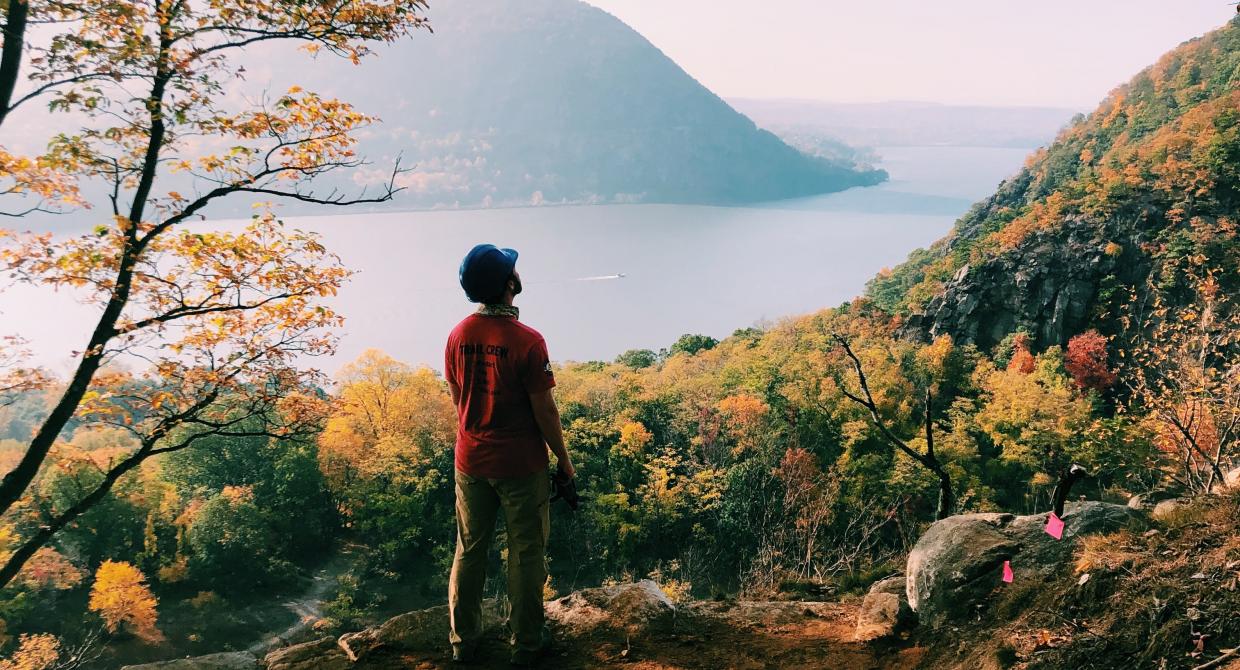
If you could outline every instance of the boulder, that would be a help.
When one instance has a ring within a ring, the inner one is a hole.
[[[1160,502],[1178,497],[1178,493],[1167,490],[1156,490],[1154,491],[1138,494],[1130,497],[1127,503],[1128,507],[1139,511],[1150,512]]]
[[[1016,518],[1010,514],[987,513],[952,516],[934,523],[918,541],[910,553],[906,568],[906,594],[910,606],[918,615],[920,622],[932,625],[968,612],[969,606],[992,588],[996,569],[1020,551],[1019,543],[1002,532]]]
[[[259,668],[257,657],[249,652],[226,652],[194,657],[136,665],[123,666],[121,670],[255,670]]]
[[[665,593],[651,579],[640,582],[578,591],[546,604],[546,613],[549,620],[575,633],[604,629],[635,634],[670,628],[676,613],[676,607]]]
[[[266,655],[264,662],[265,670],[345,670],[353,664],[334,639],[330,636],[313,641],[273,650]]]
[[[1158,521],[1167,521],[1176,515],[1176,513],[1183,509],[1188,505],[1188,501],[1181,499],[1170,499],[1162,501],[1155,505],[1151,513],[1151,517]]]
[[[392,618],[377,626],[358,632],[345,634],[338,639],[337,645],[349,660],[355,662],[379,648],[386,648],[405,651],[439,651],[449,648],[449,608],[445,605],[406,613]],[[496,632],[504,622],[494,601],[485,601],[483,605],[483,619],[484,635]]]
[[[863,600],[858,616],[855,638],[860,641],[867,641],[891,636],[911,626],[916,618],[909,606],[906,594],[906,577],[901,574],[874,583]]]
[[[907,601],[921,624],[935,627],[974,614],[1000,584],[1003,561],[1010,561],[1016,583],[1048,579],[1069,561],[1081,536],[1115,531],[1145,518],[1141,513],[1126,506],[1091,501],[1067,504],[1063,518],[1065,526],[1062,539],[1058,541],[1044,531],[1048,514],[1021,516],[992,513],[958,515],[935,522],[919,540],[909,555],[906,573]]]

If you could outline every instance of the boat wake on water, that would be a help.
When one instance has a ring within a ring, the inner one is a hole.
[[[597,276],[585,277],[575,279],[575,281],[599,281],[623,279],[627,276],[622,273],[618,274]]]

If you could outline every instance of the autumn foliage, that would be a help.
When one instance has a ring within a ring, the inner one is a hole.
[[[51,634],[40,634],[32,635],[22,634],[19,639],[17,647],[9,658],[0,660],[0,670],[52,670],[60,657],[60,642]]]
[[[280,95],[251,98],[223,94],[242,75],[235,59],[251,44],[274,41],[293,42],[309,53],[326,52],[357,62],[377,43],[399,39],[425,26],[422,0],[341,0],[187,3],[83,2],[11,3],[0,70],[0,121],[21,104],[40,98],[66,127],[49,138],[45,155],[19,158],[0,147],[0,196],[21,213],[91,204],[100,216],[91,232],[73,235],[0,232],[0,277],[49,291],[66,290],[95,309],[97,320],[66,379],[16,465],[0,480],[0,515],[21,504],[67,424],[110,426],[133,432],[137,443],[73,502],[29,533],[0,568],[0,586],[8,583],[46,542],[108,496],[118,481],[151,457],[182,450],[211,435],[292,437],[318,427],[313,388],[322,382],[321,374],[294,361],[331,353],[340,317],[326,304],[350,274],[314,235],[286,228],[270,208],[276,198],[331,206],[388,200],[397,190],[392,182],[375,194],[315,190],[316,177],[364,165],[355,153],[356,133],[375,120],[344,102],[293,85]],[[250,224],[230,232],[189,229],[209,205],[228,197],[259,200]],[[0,395],[38,385],[36,373],[0,372]],[[46,37],[19,47],[27,25],[50,25]],[[4,340],[0,363],[21,364],[13,340]],[[17,72],[22,71],[28,91],[14,95]],[[95,202],[82,202],[82,192],[104,194]]]
[[[21,336],[0,337],[0,406],[7,420],[0,455],[8,471],[0,485],[0,610],[13,624],[12,656],[0,668],[31,670],[56,662],[64,646],[48,635],[27,635],[42,614],[90,585],[89,606],[110,633],[159,641],[158,600],[184,596],[202,621],[232,600],[285,588],[338,543],[348,543],[351,568],[330,595],[328,627],[363,621],[383,606],[384,590],[403,578],[435,586],[452,554],[455,410],[440,374],[370,349],[329,379],[311,367],[315,358],[333,354],[341,318],[331,304],[351,273],[316,236],[283,224],[265,202],[279,197],[329,206],[386,200],[396,185],[371,195],[316,190],[314,178],[361,165],[353,138],[375,120],[345,102],[296,86],[240,107],[223,92],[234,79],[232,54],[257,41],[292,40],[306,50],[361,60],[371,47],[424,27],[422,1],[218,1],[210,3],[32,3],[25,5],[53,34],[27,50],[30,91],[79,125],[53,137],[47,154],[27,159],[0,150],[0,196],[18,212],[93,206],[98,226],[83,234],[0,233],[0,275],[42,290],[68,292],[95,310],[97,320],[64,380],[29,366]],[[957,512],[1045,512],[1057,479],[1075,463],[1086,468],[1089,495],[1116,501],[1156,489],[1213,493],[1240,459],[1240,324],[1236,205],[1240,200],[1240,98],[1213,53],[1240,49],[1235,27],[1193,43],[1140,76],[1032,158],[1018,179],[1020,196],[986,203],[952,240],[875,279],[868,297],[723,339],[687,334],[660,351],[630,350],[613,362],[566,363],[557,369],[557,400],[587,503],[576,516],[554,507],[548,595],[560,587],[652,576],[681,596],[725,593],[762,597],[797,588],[853,589],[893,570],[928,522]],[[1090,306],[1096,326],[1048,343],[1037,324],[1016,324],[992,349],[957,333],[918,338],[910,317],[964,267],[1015,252],[1075,221],[1137,221],[1152,234],[1090,239],[1100,259],[1136,257],[1151,268],[1144,285],[1114,284]],[[225,196],[260,201],[250,222],[220,231],[190,224]],[[81,193],[112,193],[87,203]]]
[[[1065,355],[1064,366],[1078,387],[1103,392],[1115,383],[1117,375],[1108,368],[1107,339],[1095,330],[1090,330],[1070,338]]]
[[[1134,336],[1134,319],[1121,320],[1121,313],[1140,304],[1124,304],[1131,291],[1163,293],[1165,298],[1179,299],[1185,286],[1174,278],[1190,269],[1227,268],[1216,277],[1225,290],[1240,291],[1240,265],[1235,262],[1238,240],[1236,208],[1240,198],[1240,94],[1235,85],[1235,54],[1240,48],[1240,24],[1233,20],[1219,29],[1179,46],[1110,94],[1093,113],[1076,117],[1049,146],[1032,153],[1022,171],[961,219],[953,233],[928,249],[915,251],[904,264],[871,280],[867,294],[889,310],[903,314],[922,313],[966,266],[970,271],[1005,262],[1036,263],[1048,247],[1072,255],[1073,262],[1116,268],[1098,279],[1097,296],[1077,296],[1091,311],[1088,324],[1071,327],[1074,331],[1094,329],[1111,339],[1112,350]],[[1045,299],[1036,290],[1019,296],[1021,302]],[[1106,382],[1104,375],[1087,380],[1094,386]],[[986,304],[984,308],[1008,309],[1012,306]],[[1040,323],[1018,324],[1037,330]]]
[[[152,594],[141,571],[129,563],[107,560],[98,568],[90,594],[89,609],[101,616],[108,631],[114,633],[130,632],[146,641],[156,642],[163,638],[157,627],[157,600]]]

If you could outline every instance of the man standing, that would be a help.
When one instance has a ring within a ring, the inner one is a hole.
[[[531,665],[545,648],[543,588],[546,579],[545,550],[549,532],[548,446],[555,453],[561,474],[571,480],[576,474],[564,444],[559,415],[552,393],[555,382],[544,338],[537,331],[519,322],[513,299],[523,289],[516,269],[517,251],[480,243],[469,252],[460,265],[460,283],[470,301],[482,304],[477,311],[460,322],[449,335],[445,353],[445,374],[458,415],[455,467],[457,542],[449,583],[450,633],[454,662],[472,662],[483,630],[481,604],[487,558],[499,509],[503,509],[508,539],[508,596],[513,665]]]

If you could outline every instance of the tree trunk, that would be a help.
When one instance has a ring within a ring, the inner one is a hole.
[[[69,384],[31,442],[19,464],[0,481],[0,515],[4,514],[24,493],[37,474],[50,449],[68,421],[72,418],[102,361],[105,347],[116,334],[115,327],[129,299],[135,263],[149,237],[139,240],[137,232],[154,179],[166,130],[162,118],[162,101],[169,78],[166,68],[168,38],[164,36],[161,46],[157,73],[148,101],[151,117],[151,129],[142,172],[131,205],[125,244],[122,250],[113,291]],[[25,6],[20,0],[9,0],[11,5]],[[9,44],[7,39],[4,46],[6,58]]]
[[[941,520],[953,515],[955,506],[955,498],[950,475],[938,460],[935,451],[932,415],[933,406],[931,389],[928,384],[925,392],[924,401],[924,426],[926,445],[925,466],[935,473],[939,480],[939,493],[936,514],[936,520]]]
[[[9,111],[20,68],[29,8],[29,0],[7,0],[7,18],[4,28],[4,41],[2,51],[0,51],[0,125],[2,125]]]
[[[73,416],[95,373],[102,362],[102,347],[111,337],[111,333],[123,306],[114,296],[98,322],[95,331],[69,384],[31,441],[19,463],[0,482],[0,515],[4,514],[20,498],[37,475],[48,453],[66,424]]]
[[[936,520],[942,520],[954,514],[955,500],[952,483],[950,479],[950,475],[943,469],[940,466],[936,471],[939,481],[939,492],[938,503],[936,513]]]
[[[147,456],[147,450],[140,450],[107,473],[101,483],[93,490],[67,510],[46,524],[42,525],[14,552],[0,569],[0,590],[8,585],[20,571],[27,561],[54,535],[106,496],[116,482],[125,474],[140,464]]]
[[[1064,507],[1071,489],[1078,481],[1084,478],[1088,474],[1084,467],[1074,463],[1070,468],[1062,472],[1052,495],[1052,505],[1054,514],[1058,517],[1062,517],[1064,512]]]
[[[1224,439],[1220,438],[1217,445],[1216,452],[1211,462],[1212,469],[1205,487],[1205,493],[1210,495],[1216,481],[1220,481],[1224,478],[1220,468],[1223,451]]]

